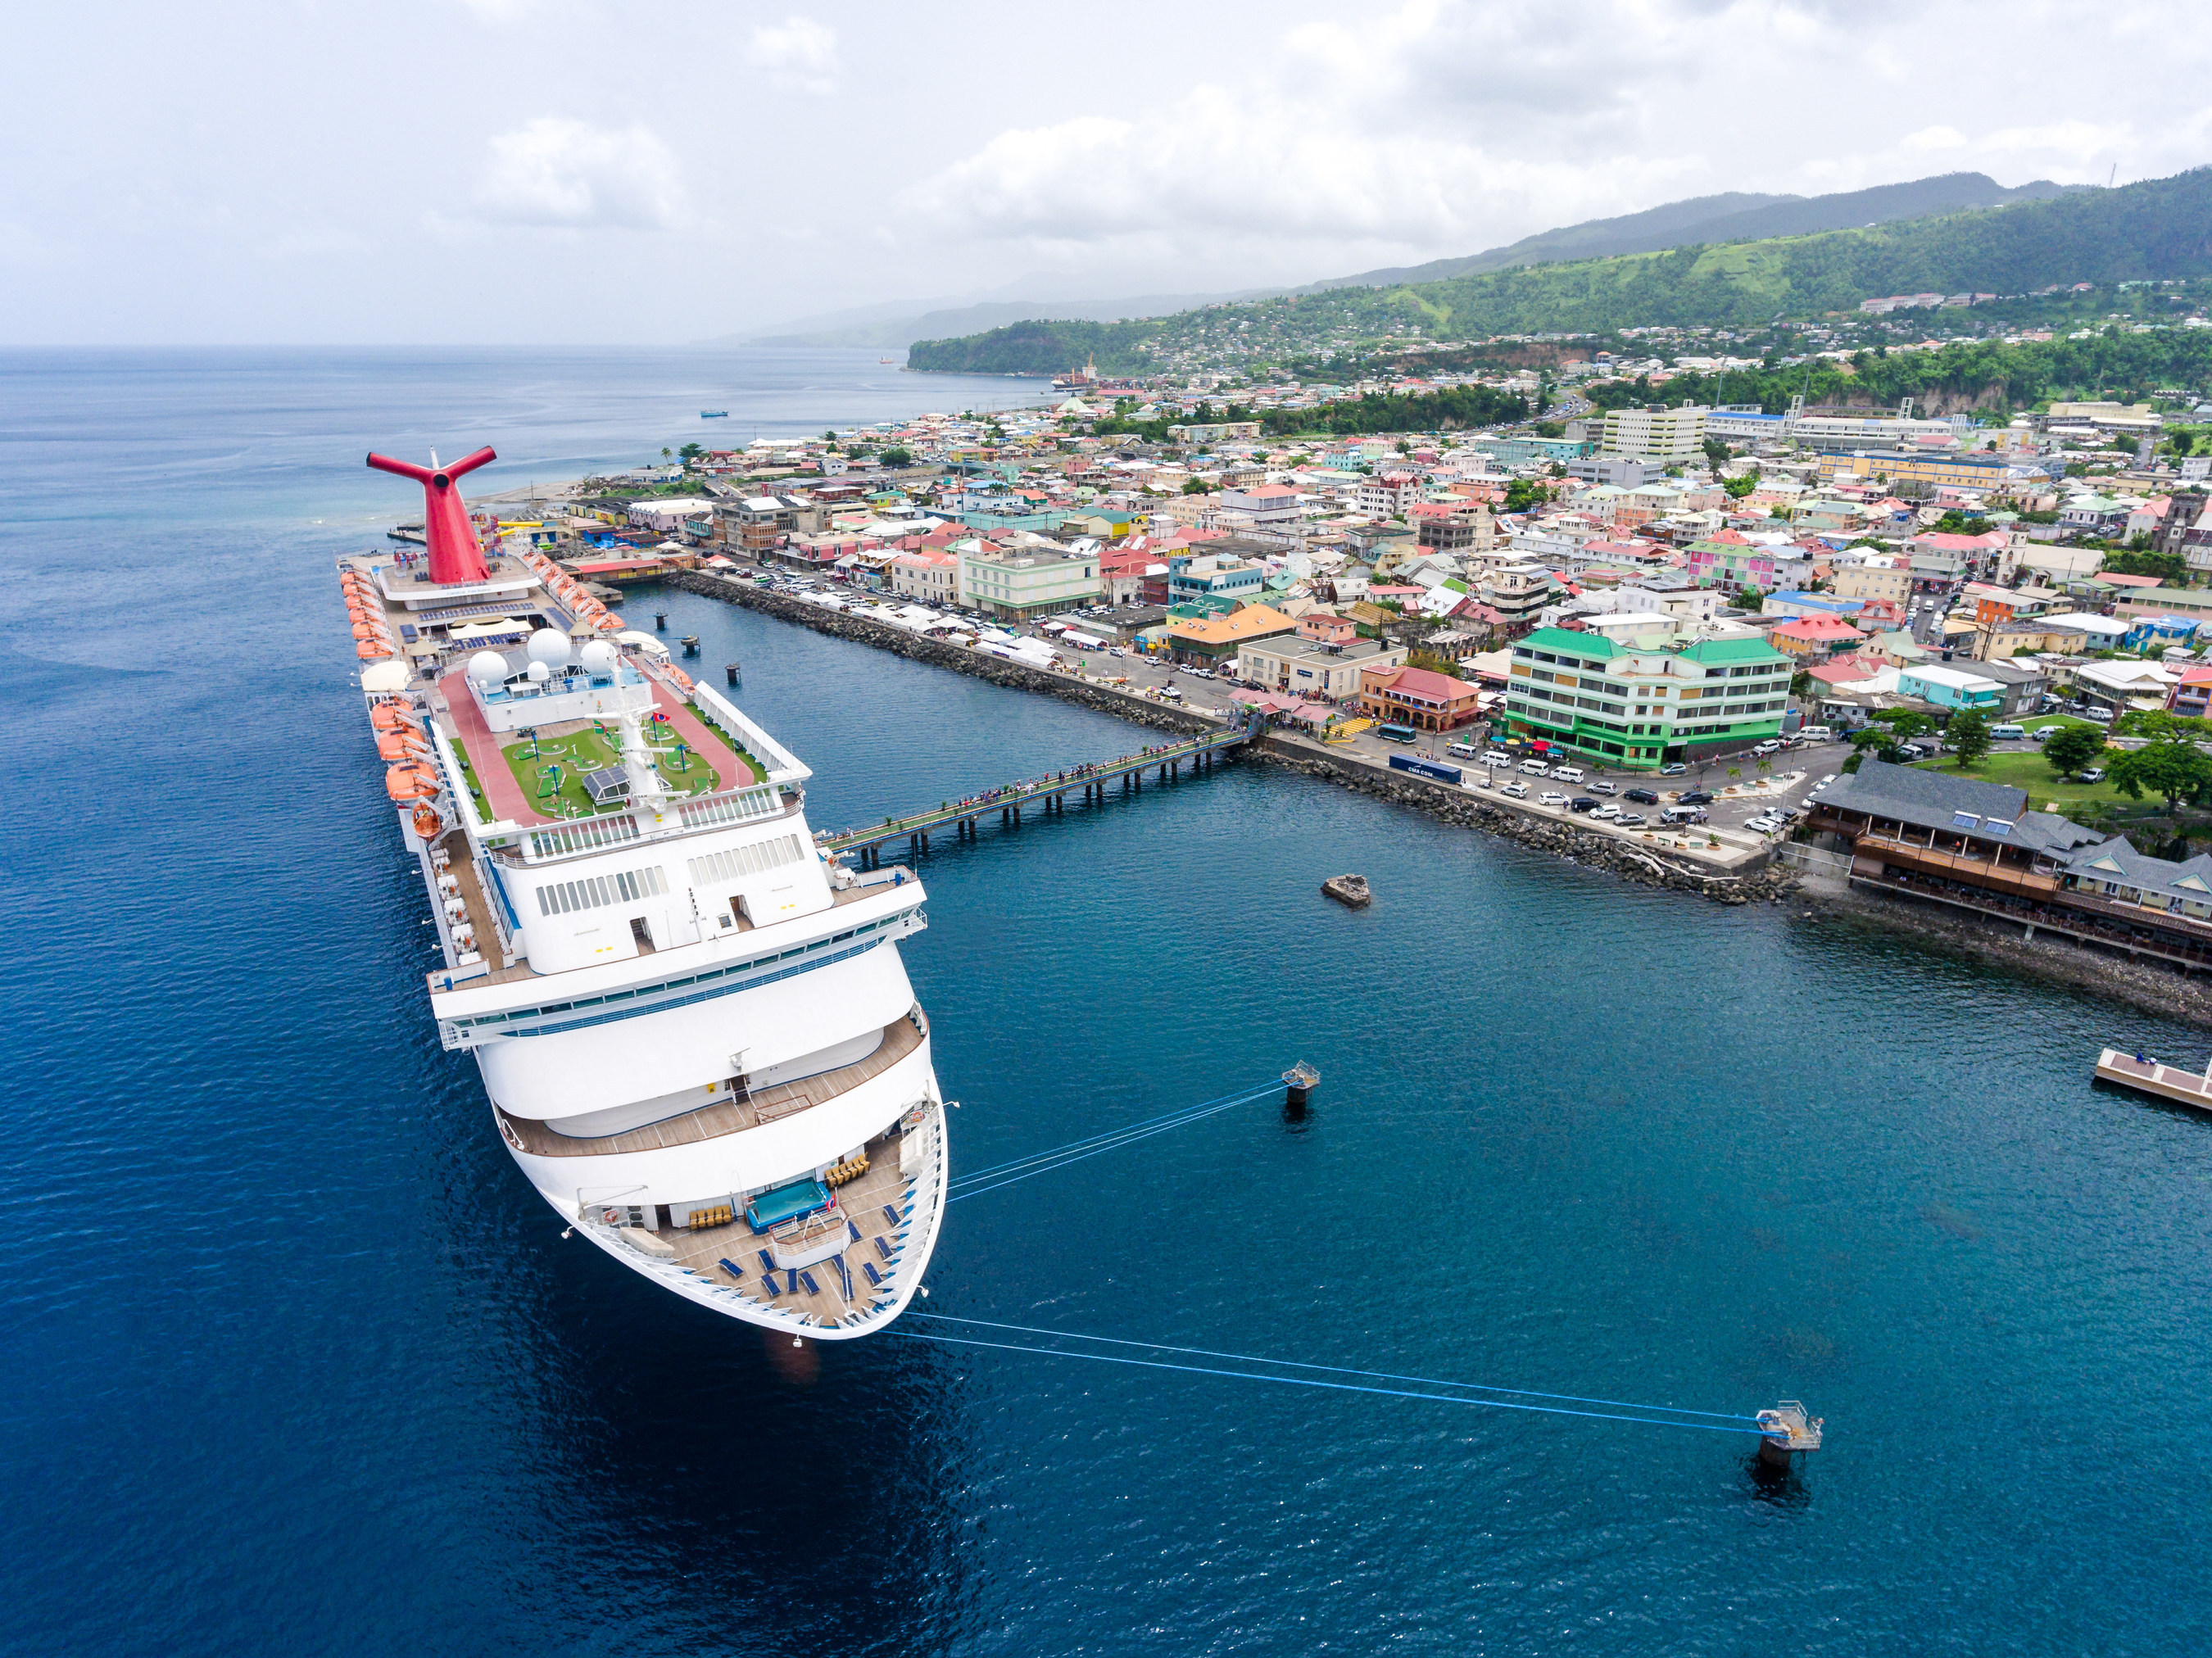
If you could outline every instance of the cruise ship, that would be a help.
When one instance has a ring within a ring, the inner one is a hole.
[[[896,1320],[919,1288],[945,1208],[948,1163],[945,1108],[933,1067],[929,1026],[902,965],[898,942],[927,926],[924,888],[908,870],[851,871],[818,850],[804,814],[808,767],[714,688],[690,681],[653,635],[631,630],[542,552],[470,519],[457,481],[495,457],[488,447],[448,466],[369,456],[370,466],[419,482],[424,492],[424,544],[342,558],[337,571],[360,660],[366,716],[404,842],[421,867],[444,957],[424,987],[443,1046],[476,1057],[495,1131],[539,1194],[574,1231],[661,1286],[734,1318],[800,1339],[853,1339]]]

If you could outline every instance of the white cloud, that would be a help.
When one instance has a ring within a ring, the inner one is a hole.
[[[1155,105],[1122,100],[1111,118],[1087,115],[1002,132],[907,191],[906,235],[1001,242],[1055,264],[1158,260],[1244,267],[1256,282],[1304,266],[1311,276],[1477,251],[1542,228],[1723,190],[1812,194],[1899,181],[1955,167],[1990,167],[2008,185],[2039,176],[2100,182],[2126,132],[2063,118],[2036,129],[1999,129],[2003,101],[1956,100],[1927,69],[1944,54],[1892,55],[1862,8],[1819,0],[1595,0],[1564,27],[1558,7],[1535,0],[1409,0],[1393,11],[1305,24]],[[1865,116],[1812,137],[1775,92],[1787,86],[1820,98],[1850,88]],[[1939,11],[1924,21],[1942,39],[1973,32],[1971,18]],[[1924,125],[1933,99],[1948,123]]]
[[[1907,135],[1899,141],[1900,148],[1908,151],[1933,152],[1966,148],[1969,142],[1965,135],[1954,127],[1938,125]]]
[[[780,25],[763,26],[753,30],[744,52],[748,64],[769,73],[775,83],[786,89],[816,96],[828,96],[836,89],[837,36],[831,28],[811,19],[793,15]]]
[[[655,135],[641,125],[607,131],[571,118],[538,118],[490,140],[489,160],[477,196],[477,204],[486,217],[498,222],[568,228],[676,228],[686,219],[686,202],[676,158]]]

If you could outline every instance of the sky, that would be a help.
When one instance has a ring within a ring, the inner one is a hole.
[[[2212,36],[2194,4],[1864,0],[1410,0],[1409,4],[1120,3],[1107,8],[665,0],[649,8],[599,0],[239,0],[218,8],[145,0],[79,0],[15,15],[9,96],[0,107],[0,344],[685,343],[854,307],[1218,291],[1291,283],[1480,251],[1551,227],[1729,190],[1814,194],[1966,170],[2019,183],[2131,181],[2212,162],[2212,105],[2185,94],[2212,70]]]

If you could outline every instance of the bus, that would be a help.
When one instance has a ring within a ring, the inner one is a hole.
[[[1411,744],[1419,740],[1419,732],[1413,727],[1393,724],[1382,724],[1376,727],[1376,735],[1385,739],[1403,744]]]

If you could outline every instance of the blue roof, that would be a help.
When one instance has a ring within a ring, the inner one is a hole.
[[[1855,614],[1864,609],[1864,600],[1838,598],[1831,595],[1799,592],[1779,592],[1768,596],[1769,602],[1786,603],[1839,614]]]

